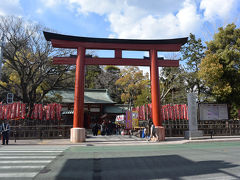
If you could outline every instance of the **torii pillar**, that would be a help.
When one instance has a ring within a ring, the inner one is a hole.
[[[76,68],[75,77],[75,89],[74,102],[75,100],[74,107],[73,127],[71,130],[70,141],[74,143],[79,142],[84,142],[85,140],[85,136],[84,119],[84,80],[85,55],[85,48],[83,47],[79,47],[77,50]]]
[[[159,78],[159,74],[157,62],[157,51],[156,49],[152,49],[153,50],[150,50],[151,68],[150,67],[151,85],[152,104],[152,116],[153,122],[155,126],[156,134],[158,139],[156,140],[161,141],[165,140],[165,129],[162,125],[161,105],[160,100],[160,95]]]
[[[66,48],[77,49],[77,58],[73,57],[53,57],[53,64],[63,64],[76,65],[75,87],[74,110],[73,128],[71,130],[71,135],[70,139],[72,143],[85,142],[84,115],[84,65],[104,65],[133,66],[149,66],[151,73],[152,112],[153,122],[156,128],[156,131],[159,141],[165,140],[165,131],[162,125],[162,120],[160,98],[159,82],[158,67],[179,67],[179,61],[166,59],[160,61],[157,57],[157,51],[166,51],[171,52],[180,50],[181,46],[187,42],[187,38],[168,39],[160,40],[147,40],[125,39],[92,38],[72,36],[53,33],[48,32],[44,32],[44,35],[47,41],[51,41],[53,47],[60,48]],[[115,57],[111,58],[85,57],[85,53],[86,49],[90,49],[115,50]],[[150,59],[128,58],[122,58],[122,52],[124,50],[150,51]]]

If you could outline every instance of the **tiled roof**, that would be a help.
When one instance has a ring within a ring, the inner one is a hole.
[[[79,42],[85,42],[104,43],[117,43],[136,44],[180,44],[182,45],[186,43],[188,38],[186,37],[182,38],[170,39],[159,39],[155,40],[151,39],[144,39],[146,40],[140,39],[122,39],[104,38],[95,38],[87,37],[73,36],[60,34],[48,32],[43,31],[44,36],[47,41],[56,40],[74,41]]]
[[[84,103],[87,104],[115,104],[114,100],[113,102],[112,100],[108,94],[107,89],[85,89],[84,92]],[[46,96],[48,97],[52,97],[56,94],[60,95],[62,97],[62,101],[59,103],[74,103],[74,89],[67,89],[65,90],[53,90],[49,92]]]
[[[128,109],[128,107],[123,105],[113,105],[111,106],[104,106],[103,108],[103,112],[109,114],[113,113],[114,114],[122,114],[126,113],[126,112]]]

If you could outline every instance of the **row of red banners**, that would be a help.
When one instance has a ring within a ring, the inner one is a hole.
[[[162,113],[162,119],[165,120],[188,120],[188,108],[186,104],[180,104],[172,105],[168,104],[162,106],[161,115]],[[143,120],[152,119],[152,104],[145,104],[147,105],[140,106],[132,109],[132,111],[136,111],[138,112],[138,116],[139,120]]]
[[[188,106],[186,104],[170,105],[169,104],[167,105],[162,106],[162,112],[163,120],[186,120],[190,119],[188,117]]]
[[[49,120],[60,120],[61,118],[61,110],[62,108],[60,104],[52,103],[53,104],[49,104],[43,107],[43,105],[41,104],[34,104],[33,110],[31,115],[31,119],[38,120],[44,120],[42,119]],[[26,117],[26,104],[19,102],[14,102],[16,103],[8,104],[4,105],[0,104],[0,120],[6,119],[8,120],[13,119],[11,120],[25,119]],[[29,117],[28,114],[27,117]]]
[[[45,106],[44,107],[46,114],[46,120],[56,120],[54,119],[60,120],[61,118],[61,111],[62,107],[61,104],[51,103],[53,104],[47,104],[49,105]]]
[[[0,104],[0,120],[7,119],[7,120],[12,119],[25,119],[26,113],[25,114],[26,110],[26,106],[25,104],[20,102],[18,102],[14,103],[5,105]]]
[[[54,103],[50,104],[44,106],[44,108],[42,104],[35,104],[32,112],[31,119],[40,120],[46,119],[47,120],[61,120],[61,112],[62,106],[59,104]]]

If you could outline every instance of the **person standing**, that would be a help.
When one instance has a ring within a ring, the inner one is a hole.
[[[93,128],[93,135],[95,136],[99,135],[98,134],[99,125],[96,123]]]
[[[7,146],[8,145],[9,137],[10,128],[9,124],[6,119],[5,119],[2,124],[1,127],[2,141],[2,145],[5,145],[5,142]]]

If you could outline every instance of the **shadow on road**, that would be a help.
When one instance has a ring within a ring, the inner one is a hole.
[[[135,157],[109,158],[78,159],[70,159],[66,162],[58,175],[55,179],[78,179],[109,180],[125,180],[144,179],[148,180],[153,179],[159,179],[163,178],[175,180],[182,179],[181,177],[193,176],[204,175],[209,175],[211,178],[211,174],[216,173],[223,173],[230,178],[240,179],[240,177],[223,171],[223,169],[232,168],[239,166],[223,161],[203,161],[195,162],[182,157],[178,155],[166,155],[164,156],[157,156]]]

